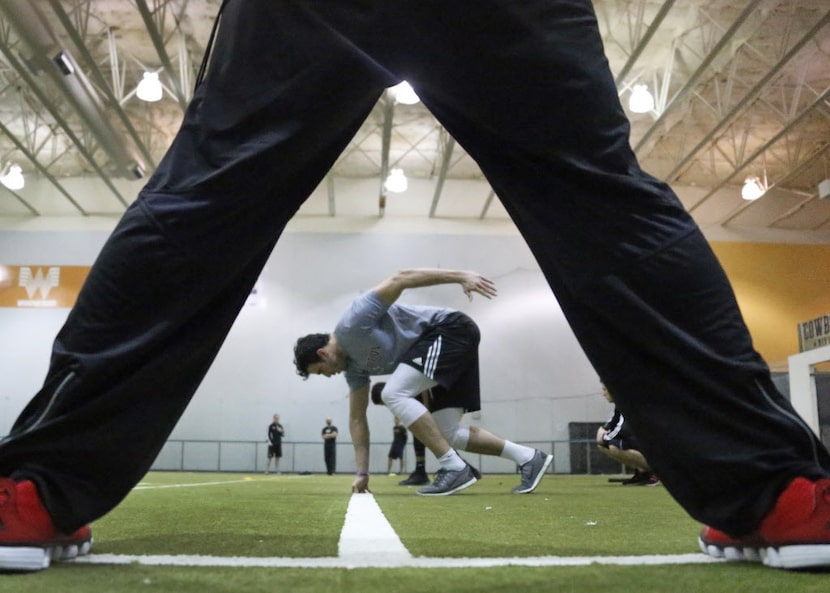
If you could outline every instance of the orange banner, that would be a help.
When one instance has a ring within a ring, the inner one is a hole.
[[[22,266],[0,265],[0,307],[25,308],[67,308],[73,306],[80,290],[90,270],[90,266],[64,266],[32,265]]]

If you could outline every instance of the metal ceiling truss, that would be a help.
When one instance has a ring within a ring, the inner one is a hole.
[[[811,116],[823,116],[820,111],[828,106],[828,99],[830,95],[830,86],[810,103],[804,107],[793,117],[784,122],[775,134],[762,143],[752,153],[745,157],[736,159],[732,172],[714,184],[704,196],[688,210],[693,211],[726,185],[734,178],[746,170],[757,161],[761,160],[766,163],[771,159],[770,154],[780,156],[782,153],[790,158],[783,161],[786,165],[787,172],[798,168],[802,161],[814,159],[816,155],[802,155],[799,147],[792,145],[791,136],[799,126],[809,125]],[[776,153],[775,148],[780,148]],[[762,167],[766,170],[766,164]]]
[[[705,75],[714,73],[710,68],[721,57],[724,50],[731,47],[735,35],[745,24],[763,0],[753,0],[746,5],[737,18],[712,46],[719,28],[717,24],[707,19],[691,30],[689,34],[678,37],[666,63],[661,91],[656,98],[657,110],[657,117],[648,129],[639,139],[634,147],[637,152],[645,150],[650,138],[659,132],[663,132],[670,115],[677,107],[684,106],[698,82]],[[690,53],[692,57],[691,63],[697,63],[695,70],[687,76],[681,78],[681,85],[669,98],[669,89],[671,85],[674,64],[689,56]],[[684,48],[687,52],[681,53]]]
[[[825,159],[830,149],[830,139],[821,145],[811,154],[804,157],[799,164],[791,167],[786,175],[767,186],[767,193],[786,184],[792,179],[799,177],[809,169],[816,161]],[[812,202],[819,199],[818,191],[810,193],[800,202],[771,221],[768,225],[773,228],[783,228],[783,222],[794,216]],[[721,221],[722,225],[727,225],[745,210],[752,206],[756,202],[744,202],[744,204],[736,209]],[[816,230],[821,228],[830,221],[830,217],[817,221],[811,230]],[[817,186],[824,177],[814,179],[813,185]]]
[[[614,80],[622,97],[638,83],[649,83],[655,95],[655,110],[649,115],[632,117],[632,144],[641,161],[648,161],[648,170],[671,184],[708,187],[704,196],[688,208],[695,211],[725,187],[741,183],[741,174],[765,175],[768,190],[779,189],[803,197],[770,224],[781,225],[817,197],[815,163],[828,157],[827,122],[830,117],[829,81],[815,74],[816,68],[830,69],[830,56],[811,42],[826,37],[830,9],[797,0],[743,0],[735,5],[644,0],[604,0],[596,3],[605,42],[621,63]],[[17,93],[17,113],[6,110],[0,132],[12,140],[13,147],[82,214],[88,214],[57,180],[71,158],[83,163],[126,206],[111,177],[131,177],[156,167],[153,156],[162,154],[172,137],[175,122],[191,98],[191,82],[201,49],[191,33],[206,7],[189,0],[129,0],[136,16],[129,31],[121,30],[112,13],[100,13],[100,0],[0,0],[0,98]],[[393,167],[403,168],[408,175],[436,180],[429,216],[435,217],[448,178],[483,178],[476,164],[424,107],[396,106],[395,99],[386,91],[325,179],[329,216],[336,215],[335,175],[379,176],[378,215],[384,217],[386,204],[385,180]],[[166,93],[177,101],[173,109],[160,109],[132,99],[145,68],[161,73]],[[721,224],[730,224],[754,203],[741,203],[721,218]],[[490,191],[478,218],[485,218],[496,194]],[[14,195],[33,214],[38,209]],[[150,44],[135,45],[143,32]],[[10,68],[3,71],[2,57]]]
[[[816,52],[809,44],[830,22],[830,8],[816,22],[798,29],[808,31],[796,39],[790,34],[801,15],[794,9],[787,11],[761,11],[762,1],[756,0],[748,3],[728,27],[721,26],[703,12],[700,27],[691,30],[696,33],[679,37],[665,66],[661,89],[658,93],[655,120],[638,139],[635,148],[641,160],[650,153],[657,153],[675,161],[670,170],[659,175],[670,183],[681,181],[695,167],[718,181],[705,197],[689,209],[696,208],[744,171],[761,168],[760,161],[776,165],[762,168],[784,177],[789,170],[799,167],[805,158],[813,159],[812,146],[794,146],[790,133],[815,117],[826,116],[827,98],[825,91],[814,89],[804,82],[803,68],[797,59],[807,51]],[[769,39],[764,37],[766,19],[788,19],[784,28],[788,34],[778,40],[775,65],[768,64],[770,52]],[[696,68],[669,97],[665,92],[670,86],[676,62],[683,56],[699,56]],[[686,127],[696,125],[703,118],[713,120],[702,140],[690,149],[685,145]],[[760,146],[760,137],[752,132],[757,125],[776,126],[771,139]],[[738,72],[763,68],[764,75],[754,84],[742,79]],[[757,113],[757,106],[764,106],[770,115],[768,121],[760,122],[747,114],[750,107]],[[735,218],[732,214],[720,222],[724,225]],[[757,50],[754,43],[763,43],[764,51]],[[795,176],[787,176],[788,181],[796,181]],[[724,163],[732,168],[725,170]]]
[[[4,125],[0,122],[0,132],[8,136],[15,145],[20,153],[27,157],[38,169],[38,170],[75,208],[80,214],[85,215],[87,214],[81,206],[50,172],[47,168],[40,164],[36,158],[34,153],[26,146]],[[18,201],[28,210],[34,214],[40,214],[37,210],[17,193],[5,187],[8,192],[13,194]]]
[[[386,180],[392,168],[400,167],[410,174],[404,162],[411,163],[414,156],[428,165],[433,174],[436,167],[431,148],[427,148],[435,135],[439,134],[439,141],[446,133],[442,126],[432,118],[428,129],[414,139],[397,131],[424,117],[423,112],[418,107],[406,115],[400,116],[401,111],[396,111],[396,101],[389,91],[385,91],[380,97],[366,122],[356,134],[330,171],[329,176],[333,175],[346,162],[353,163],[356,154],[364,157],[372,175],[377,175],[379,179],[378,206],[378,217],[384,217],[387,200]],[[437,204],[448,168],[439,166],[437,189],[434,200]],[[331,186],[327,186],[330,213],[334,211],[334,194]],[[381,141],[379,150],[370,145],[379,131]],[[393,137],[395,146],[400,147],[392,155]]]
[[[89,32],[90,20],[93,14],[90,2],[75,2],[71,15],[64,10],[62,0],[49,0],[50,5],[59,21],[73,43],[82,63],[86,65],[92,81],[98,91],[103,94],[103,102],[107,109],[113,112],[142,156],[147,167],[154,170],[155,166],[153,157],[133,125],[122,106],[124,97],[124,84],[120,66],[119,53],[111,27],[106,26],[103,33],[107,40],[107,51],[108,65],[112,73],[112,85],[108,84],[103,72],[89,50],[87,41],[91,36]]]
[[[670,183],[676,181],[686,167],[699,152],[709,145],[718,134],[731,123],[767,89],[789,63],[801,50],[830,20],[830,11],[811,28],[806,34],[796,41],[790,49],[783,52],[778,61],[769,69],[767,73],[742,95],[738,97],[734,96],[734,90],[738,60],[734,60],[730,68],[730,76],[724,85],[720,84],[714,80],[717,100],[714,105],[706,101],[700,94],[695,95],[701,102],[709,107],[711,112],[717,119],[709,130],[697,144],[680,157],[672,170],[666,175],[665,180]],[[730,108],[730,102],[734,103]]]
[[[453,152],[456,145],[455,139],[443,128],[441,128],[441,139],[440,143],[441,151],[441,160],[432,202],[429,214],[430,218],[434,217],[436,212],[437,208],[450,167]]]
[[[155,134],[165,146],[170,139],[163,133],[154,133],[151,109],[144,110],[148,117],[142,124],[143,138],[128,115],[124,107],[135,91],[124,93],[128,70],[135,70],[134,79],[140,78],[144,67],[135,57],[118,46],[110,27],[95,14],[92,0],[43,0],[51,11],[48,18],[37,5],[27,0],[0,0],[0,31],[3,57],[16,75],[17,81],[32,98],[18,116],[21,126],[4,125],[2,131],[34,168],[63,194],[82,215],[88,214],[58,181],[51,171],[60,165],[60,156],[72,146],[124,207],[129,203],[113,183],[112,175],[133,179],[143,177],[147,168],[156,168],[150,145]],[[188,88],[193,66],[187,51],[186,40],[178,25],[187,2],[154,1],[151,6],[144,0],[135,0],[172,90],[182,110],[190,99]],[[46,134],[53,136],[52,146],[64,146],[55,159],[40,149],[36,149],[35,138]],[[96,59],[90,48],[98,48],[101,38],[106,39],[104,59]],[[166,43],[171,40],[176,43],[177,69],[166,49]],[[35,208],[16,195],[30,212],[37,212]],[[72,50],[63,42],[62,38],[71,42]],[[174,5],[180,7],[176,13],[169,9]],[[162,33],[169,30],[166,40]],[[80,57],[76,62],[73,52]]]
[[[780,128],[775,135],[777,140],[788,139],[787,131],[803,120],[803,94],[821,94],[805,84],[791,86],[793,63],[812,39],[830,22],[830,10],[796,39],[790,32],[805,28],[792,26],[802,17],[795,8],[798,4],[765,0],[751,0],[736,9],[730,22],[724,22],[700,9],[696,11],[696,21],[674,39],[661,68],[650,70],[638,61],[676,4],[675,0],[665,0],[647,23],[647,8],[654,4],[646,0],[626,4],[627,28],[616,27],[608,34],[606,42],[617,44],[629,56],[615,78],[622,95],[638,82],[650,82],[656,93],[653,120],[636,138],[635,150],[641,158],[656,151],[672,160],[668,175],[661,175],[669,182],[684,182],[684,175],[692,169],[703,169],[708,179],[717,179],[717,189],[724,187],[759,159],[768,158],[782,168],[782,174],[803,162],[794,155],[810,158],[815,153],[795,150],[789,143],[783,156],[777,154],[783,147],[773,142],[762,151],[757,148],[759,139],[752,134],[753,121],[742,121],[742,116],[759,101],[772,113],[778,113]],[[383,184],[391,168],[423,143],[429,135],[408,144],[409,148],[394,162],[390,162],[391,137],[396,127],[394,101],[385,94],[379,102],[382,144],[379,164],[364,152],[380,175],[380,217],[385,212],[385,192]],[[436,183],[429,215],[435,217],[446,180],[453,167],[465,157],[465,152],[452,161],[456,144],[436,122],[441,135],[433,168]],[[769,65],[769,43],[763,41],[767,19],[787,19],[786,35],[778,40],[775,65]],[[703,112],[711,123],[702,141],[690,147],[683,126],[694,126],[696,119],[688,117],[693,110],[699,117]],[[748,65],[763,68],[764,74],[759,81],[744,80],[739,73]],[[355,140],[344,155],[344,159],[362,149],[362,140]],[[485,217],[495,195],[491,191],[479,216]],[[714,194],[714,189],[701,201],[694,208]],[[761,51],[755,47],[756,40],[765,48]],[[808,110],[818,108],[815,103]]]
[[[145,0],[134,0],[164,70],[173,87],[173,93],[184,111],[190,99],[189,89],[187,92],[183,83],[177,75],[166,49],[166,42],[162,33],[165,29],[169,13],[167,9],[174,4],[169,0],[153,0],[153,6],[152,11]],[[174,23],[181,21],[186,2],[180,6],[180,12],[174,18]],[[178,31],[180,36],[182,35],[178,28],[178,25],[174,24],[171,29]]]
[[[367,145],[372,143],[375,135],[382,126],[382,102],[378,101],[363,124],[333,165],[331,172],[340,173],[339,168],[344,162],[353,162],[356,156],[361,157],[365,164],[374,171],[380,171],[381,166],[380,157],[381,151]]]
[[[379,103],[382,111],[383,117],[381,132],[382,149],[381,150],[381,158],[379,198],[379,210],[378,214],[381,218],[385,215],[386,199],[386,189],[385,185],[390,171],[389,161],[390,159],[391,139],[395,105],[395,101],[387,90],[380,96]]]
[[[73,57],[62,45],[45,18],[35,5],[24,0],[4,0],[0,5],[4,14],[19,38],[17,46],[19,54],[28,54],[25,64],[10,50],[15,45],[4,43],[2,49],[7,61],[27,83],[29,87],[55,119],[79,151],[121,202],[126,205],[126,201],[112,184],[107,173],[94,157],[97,148],[101,147],[108,154],[110,166],[125,176],[141,174],[142,166],[131,153],[131,149],[122,139],[122,135],[102,114],[102,101]],[[50,84],[59,94],[61,101],[56,101],[43,91],[44,84]],[[78,115],[83,125],[73,129],[67,114],[71,111]],[[66,106],[65,113],[59,113],[55,103],[62,103]],[[86,142],[91,137],[95,142]],[[85,138],[84,131],[90,134]]]
[[[645,21],[645,9],[649,3],[648,0],[641,0],[635,4],[628,5],[631,9],[636,7],[636,11],[626,10],[628,36],[624,47],[618,38],[613,37],[614,42],[620,45],[628,56],[625,64],[616,75],[615,80],[618,87],[624,86],[626,78],[638,60],[657,32],[674,5],[676,0],[666,0],[661,6],[654,18],[648,25],[644,33],[643,30],[646,26]]]

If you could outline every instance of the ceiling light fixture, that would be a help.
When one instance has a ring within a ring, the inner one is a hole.
[[[22,170],[20,166],[15,164],[8,164],[4,170],[4,173],[0,177],[0,182],[9,189],[14,191],[22,189],[25,184],[25,180],[22,174]]]
[[[762,181],[756,176],[751,176],[746,179],[741,191],[741,197],[745,200],[750,201],[755,200],[763,196],[767,189]]]
[[[408,181],[402,169],[398,168],[392,168],[386,180],[384,185],[387,190],[394,193],[401,193],[407,190],[408,185]]]
[[[629,100],[629,109],[634,113],[646,113],[652,111],[655,105],[654,99],[646,84],[636,84],[633,87]]]
[[[395,100],[399,103],[408,105],[412,105],[417,103],[421,100],[407,81],[402,81],[402,82],[394,86],[390,89]]]
[[[143,77],[136,90],[136,94],[139,99],[149,102],[156,102],[162,99],[163,91],[157,72],[148,72],[143,73]]]

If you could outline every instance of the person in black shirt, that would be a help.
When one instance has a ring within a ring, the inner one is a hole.
[[[324,458],[328,475],[333,475],[336,471],[336,440],[338,433],[337,427],[332,424],[332,418],[326,418],[326,425],[322,430],[321,434],[324,441]]]
[[[268,446],[267,459],[265,473],[268,474],[273,459],[274,464],[274,471],[279,473],[280,462],[282,455],[282,449],[281,442],[284,435],[284,427],[279,423],[280,416],[276,413],[273,417],[273,422],[268,426],[267,437]]]

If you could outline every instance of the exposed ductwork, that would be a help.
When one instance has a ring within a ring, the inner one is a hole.
[[[34,75],[46,74],[61,94],[77,113],[86,128],[93,136],[110,160],[110,173],[129,179],[137,179],[144,176],[146,165],[138,155],[137,151],[120,130],[113,126],[107,116],[100,97],[83,72],[78,66],[67,49],[62,47],[44,16],[35,5],[27,0],[0,0],[0,11],[23,43],[31,53],[22,59]]]

